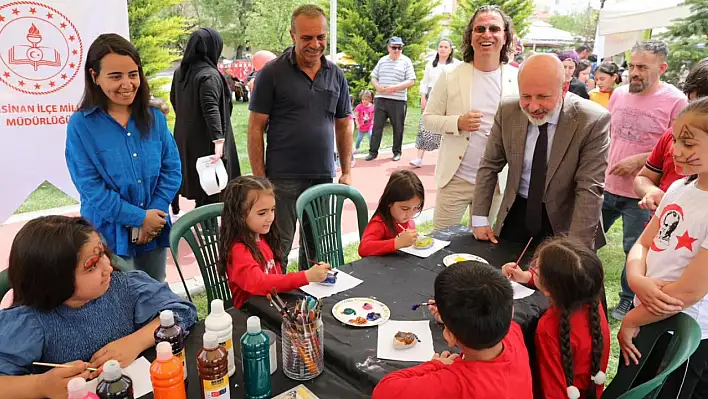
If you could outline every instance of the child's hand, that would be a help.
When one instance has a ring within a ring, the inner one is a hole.
[[[92,373],[91,377],[95,377],[102,372],[102,367],[105,362],[109,360],[117,360],[120,364],[121,368],[125,368],[135,361],[143,350],[138,342],[137,344],[135,333],[134,333],[110,343],[97,351],[90,360],[90,367],[100,369],[96,372]]]
[[[633,343],[633,339],[639,334],[640,328],[624,320],[623,322],[617,336],[626,367],[630,365],[630,360],[634,362],[634,364],[638,364],[641,357],[641,354]]]
[[[53,399],[56,398],[67,398],[67,386],[69,381],[74,378],[81,377],[85,379],[89,379],[89,373],[87,369],[88,363],[80,361],[66,363],[76,367],[66,368],[54,368],[40,375],[39,376],[40,382],[39,387],[42,393],[42,397]]]
[[[308,282],[323,282],[327,277],[328,271],[331,270],[331,265],[323,262],[321,262],[313,266],[305,272]]]
[[[532,276],[531,272],[527,271],[523,271],[515,262],[511,262],[506,264],[502,268],[502,272],[509,280],[514,281],[520,283],[526,284],[530,281]]]
[[[398,249],[412,246],[416,243],[418,236],[417,232],[414,228],[413,230],[404,230],[396,237],[395,242],[395,248]]]
[[[437,360],[446,365],[451,365],[459,356],[458,354],[447,352],[449,351],[445,351],[440,354],[435,353],[437,354],[434,355],[432,360]]]
[[[429,300],[428,303],[429,304],[428,308],[432,315],[435,320],[439,323],[443,323],[440,316],[439,312],[434,300]]]

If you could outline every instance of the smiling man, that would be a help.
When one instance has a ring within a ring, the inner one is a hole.
[[[475,239],[496,242],[498,238],[525,244],[533,236],[533,247],[552,235],[567,234],[581,241],[591,248],[597,248],[605,244],[603,232],[600,226],[602,199],[609,144],[609,129],[610,115],[600,105],[574,96],[563,97],[564,72],[562,64],[554,54],[533,55],[521,64],[518,77],[520,99],[504,99],[498,109],[478,172],[472,216]],[[488,218],[499,172],[508,164],[509,170],[506,186],[494,230],[490,225]]]
[[[633,183],[636,176],[646,162],[653,148],[666,130],[671,127],[675,118],[687,103],[687,98],[680,90],[670,84],[662,82],[660,78],[667,68],[668,47],[664,42],[656,40],[648,40],[636,43],[633,47],[628,65],[629,83],[614,90],[607,107],[612,115],[611,144],[610,148],[603,208],[603,225],[606,232],[620,216],[623,223],[623,250],[627,254],[641,234],[650,219],[650,210],[639,208],[640,197],[635,193]],[[633,294],[627,282],[625,269],[621,277],[622,289],[620,302],[611,314],[613,318],[621,320],[632,305]]]
[[[335,142],[341,159],[350,159],[353,146],[350,118],[351,108],[348,84],[342,70],[324,57],[327,39],[327,20],[322,9],[316,5],[306,4],[294,10],[291,20],[291,37],[294,45],[277,58],[267,63],[257,75],[249,107],[248,152],[254,176],[267,176],[275,187],[276,199],[276,223],[281,232],[283,244],[283,252],[286,256],[290,251],[297,223],[295,205],[300,194],[314,185],[332,182],[335,175],[333,154]],[[339,183],[351,185],[350,164],[344,161]],[[300,245],[300,267],[306,269],[308,264],[303,245]],[[268,127],[267,135],[263,132],[267,123]],[[288,264],[283,263],[283,272]],[[263,141],[267,137],[267,147]],[[307,245],[313,250],[315,245]]]

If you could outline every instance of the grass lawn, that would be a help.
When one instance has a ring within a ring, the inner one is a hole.
[[[63,206],[76,204],[76,201],[48,182],[45,182],[33,192],[21,206],[17,209],[16,214],[53,208]],[[251,174],[251,166],[248,158],[247,145],[248,109],[248,103],[236,102],[233,107],[232,122],[242,174]],[[419,107],[409,107],[405,124],[404,137],[404,144],[415,143],[421,112]],[[392,129],[388,123],[384,130],[381,148],[390,148],[392,144]],[[360,151],[368,151],[368,139],[364,139]]]
[[[609,310],[615,307],[619,300],[621,270],[624,263],[624,253],[622,247],[622,224],[619,220],[608,233],[608,245],[603,248],[599,251],[599,255],[603,263],[605,271],[605,286]],[[620,353],[616,336],[620,326],[620,322],[610,318],[610,322],[611,334],[610,338],[611,344],[611,352],[607,372],[609,380],[613,378],[616,372]],[[344,248],[344,257],[346,263],[350,263],[361,258],[358,255],[358,243],[354,243]],[[199,313],[199,319],[205,318],[207,314],[207,303],[206,294],[202,294],[194,297],[194,301]],[[432,222],[419,225],[418,229],[422,234],[426,234],[432,231]],[[294,262],[288,265],[288,271],[297,271],[297,263]]]

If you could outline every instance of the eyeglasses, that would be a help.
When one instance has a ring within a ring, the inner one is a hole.
[[[488,30],[492,33],[498,33],[504,30],[500,27],[495,25],[483,26],[485,25],[478,25],[473,28],[473,31],[477,33],[483,34],[484,33]]]
[[[391,50],[397,51],[401,51],[402,50],[402,46],[390,46]]]

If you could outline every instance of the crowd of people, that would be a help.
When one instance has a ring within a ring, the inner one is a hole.
[[[610,353],[609,314],[623,322],[618,336],[623,368],[643,356],[632,343],[642,327],[684,311],[700,324],[703,341],[687,363],[671,375],[658,397],[702,398],[708,390],[708,267],[708,141],[708,58],[690,71],[682,91],[660,79],[667,68],[668,49],[662,41],[648,40],[635,44],[627,65],[628,83],[622,86],[621,69],[610,61],[592,62],[589,47],[520,59],[511,19],[497,6],[482,6],[471,17],[462,37],[461,61],[456,61],[451,39],[441,39],[420,86],[422,116],[411,169],[392,173],[359,245],[360,256],[383,256],[415,244],[418,236],[414,218],[425,206],[425,188],[414,171],[422,165],[424,153],[441,148],[436,169],[437,198],[433,218],[435,230],[460,224],[467,209],[475,240],[529,242],[535,254],[531,265],[489,265],[467,261],[447,268],[437,276],[429,310],[444,327],[443,337],[454,351],[437,354],[429,362],[385,376],[374,390],[373,398],[442,397],[596,398],[602,396]],[[280,55],[262,52],[251,85],[247,148],[253,176],[241,176],[230,118],[232,106],[228,84],[215,66],[224,44],[218,32],[204,27],[192,33],[172,84],[170,100],[176,114],[174,138],[170,133],[164,113],[151,96],[138,51],[117,34],[101,34],[90,46],[85,63],[85,94],[67,129],[66,161],[81,198],[81,217],[41,217],[26,224],[13,240],[8,275],[14,290],[12,308],[0,312],[0,398],[65,397],[68,380],[115,358],[125,367],[153,343],[159,312],[168,308],[185,331],[196,323],[196,307],[173,294],[164,282],[171,208],[178,214],[178,195],[195,200],[197,206],[224,202],[219,238],[220,270],[227,277],[236,308],[253,296],[295,289],[326,278],[331,266],[311,259],[311,236],[300,234],[299,272],[285,273],[298,222],[294,211],[297,198],[308,188],[333,181],[337,175],[333,153],[348,161],[367,135],[370,141],[368,160],[377,158],[385,121],[390,120],[394,132],[393,161],[400,160],[408,91],[416,79],[412,61],[403,54],[404,39],[394,36],[387,41],[387,53],[371,72],[372,89],[362,91],[354,108],[343,70],[325,58],[328,20],[320,6],[302,4],[292,14],[290,32],[293,44]],[[626,255],[620,303],[610,313],[606,306],[603,266],[596,251],[605,244],[605,233],[620,216],[623,223],[623,247]],[[550,299],[550,308],[541,316],[534,337],[536,357],[529,357],[520,327],[512,321],[513,293],[509,280],[535,287]],[[207,195],[200,185],[196,162],[205,156],[224,164],[230,181],[219,195]],[[352,185],[351,163],[342,161],[339,184]],[[37,361],[71,365],[46,371],[32,365]]]

